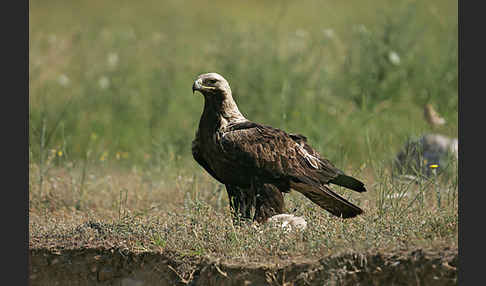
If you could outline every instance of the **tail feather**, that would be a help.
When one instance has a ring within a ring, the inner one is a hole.
[[[292,182],[291,185],[292,188],[298,191],[322,208],[328,211],[332,214],[339,217],[346,218],[351,218],[363,213],[362,209],[343,198],[324,185],[318,187],[314,185],[310,185],[302,182]]]
[[[366,192],[366,190],[363,183],[360,181],[352,177],[342,174],[340,175],[339,175],[335,178],[329,181],[331,183],[348,188],[355,191],[360,192]]]

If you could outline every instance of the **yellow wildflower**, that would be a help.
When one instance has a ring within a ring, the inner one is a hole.
[[[102,154],[102,156],[100,158],[101,161],[105,161],[108,155],[108,152],[106,151],[105,150]]]

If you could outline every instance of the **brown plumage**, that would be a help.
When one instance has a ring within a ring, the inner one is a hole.
[[[283,213],[285,208],[283,194],[295,189],[324,209],[336,216],[348,218],[361,214],[362,210],[331,190],[327,184],[332,183],[360,192],[366,191],[363,183],[345,174],[322,156],[308,144],[305,135],[291,134],[279,129],[249,121],[242,115],[233,99],[228,82],[216,72],[199,75],[193,85],[193,92],[198,91],[204,95],[204,108],[192,147],[193,158],[212,176],[226,186],[232,211],[237,215],[262,222],[274,215]]]

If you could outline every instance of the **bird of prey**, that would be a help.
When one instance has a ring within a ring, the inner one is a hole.
[[[424,116],[426,120],[430,125],[434,127],[435,126],[443,125],[446,123],[445,119],[441,117],[433,107],[431,104],[426,104],[424,107]]]
[[[336,216],[344,218],[351,218],[363,213],[362,209],[353,204],[330,189],[329,184],[339,185],[358,192],[366,191],[363,183],[341,171],[309,145],[305,136],[286,132],[280,129],[253,122],[243,116],[233,98],[229,84],[222,76],[216,73],[200,74],[192,85],[193,93],[200,92],[204,97],[204,106],[195,138],[192,143],[192,153],[195,160],[215,179],[226,186],[231,208],[234,215],[260,222],[266,222],[270,217],[284,212],[284,202],[283,193],[288,193],[292,189],[299,192],[316,204]]]

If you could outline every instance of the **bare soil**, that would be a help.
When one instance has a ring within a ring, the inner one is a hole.
[[[348,253],[311,260],[298,258],[268,263],[239,262],[199,257],[189,257],[166,251],[137,253],[117,248],[108,249],[102,248],[58,250],[40,249],[29,249],[30,285],[122,285],[126,286],[157,285],[453,285],[457,285],[458,249],[445,247],[441,249],[425,249],[399,250],[392,253]]]

